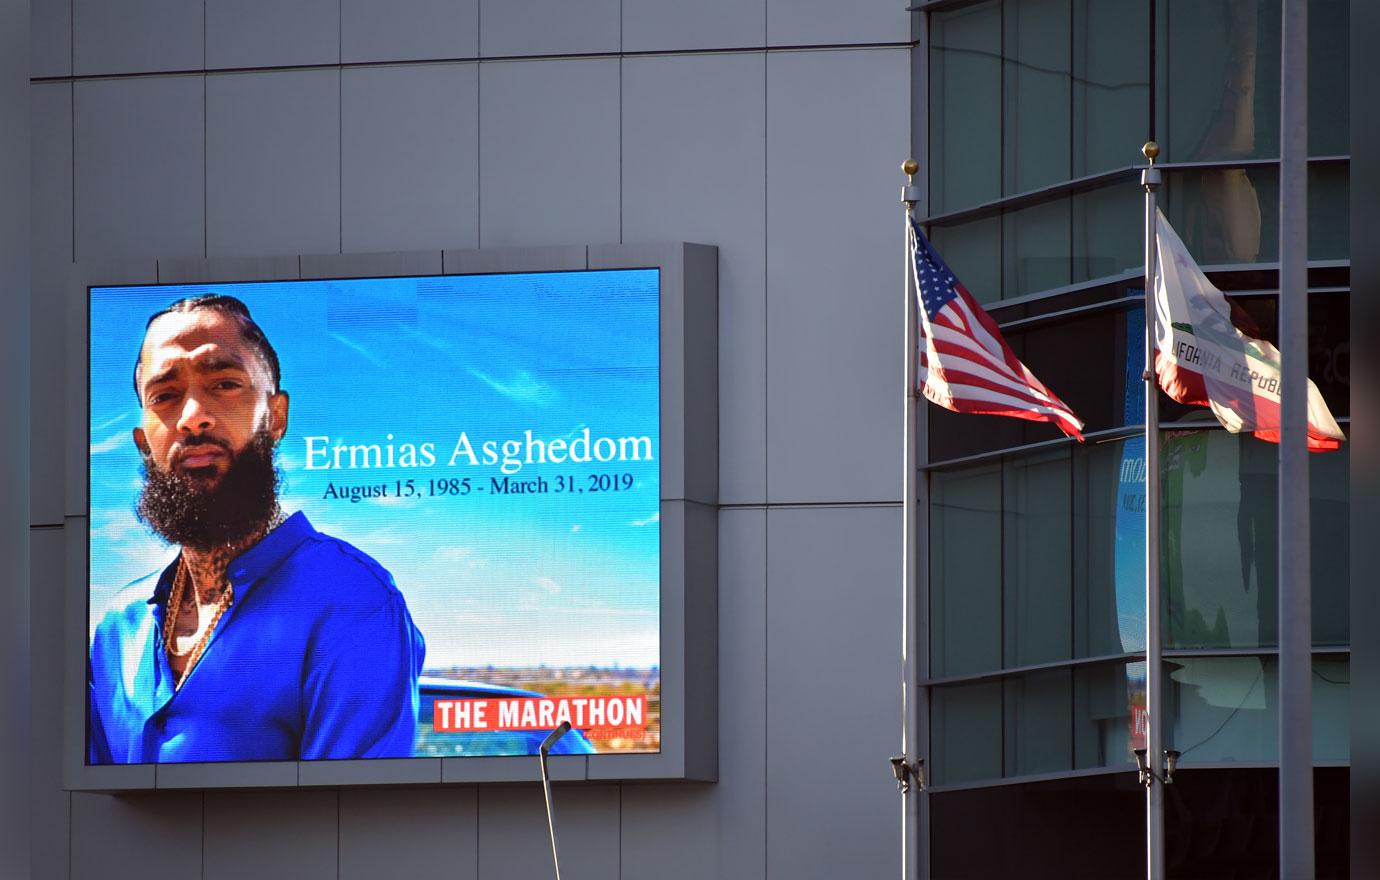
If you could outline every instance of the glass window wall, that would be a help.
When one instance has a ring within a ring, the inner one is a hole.
[[[1277,543],[1277,446],[1250,436],[1211,431],[1166,431],[1163,443],[1162,585],[1166,603],[1164,641],[1166,648],[1238,648],[1271,647],[1278,644]],[[1349,568],[1348,449],[1345,443],[1340,451],[1310,455],[1311,586],[1314,642],[1325,646],[1348,643]]]
[[[1001,3],[993,1],[936,13],[930,17],[930,114],[935,123],[931,125],[930,209],[932,213],[950,211],[996,199],[1001,195],[1002,112]]]
[[[1175,657],[1166,661],[1167,747],[1179,750],[1182,765],[1230,762],[1266,763],[1278,761],[1278,658],[1272,655],[1213,657]],[[1345,655],[1322,655],[1314,657],[1312,682],[1314,762],[1345,762],[1349,756],[1349,661]]]

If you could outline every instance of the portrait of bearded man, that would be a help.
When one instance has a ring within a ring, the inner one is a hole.
[[[149,318],[133,372],[141,419],[132,436],[142,459],[143,484],[135,513],[148,529],[179,552],[173,563],[123,588],[101,617],[90,646],[88,760],[92,764],[302,760],[411,756],[417,732],[418,689],[426,646],[392,577],[378,562],[350,544],[315,530],[301,511],[287,515],[280,505],[276,448],[288,430],[289,396],[281,387],[279,357],[243,302],[231,296],[210,294],[179,300]]]

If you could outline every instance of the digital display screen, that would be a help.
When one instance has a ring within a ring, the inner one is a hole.
[[[531,755],[551,729],[567,719],[575,728],[554,746],[552,754],[648,753],[660,749],[660,445],[659,270],[629,270],[89,288],[89,554],[87,764]]]

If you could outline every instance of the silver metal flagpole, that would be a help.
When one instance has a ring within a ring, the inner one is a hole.
[[[1280,876],[1289,880],[1312,880],[1315,872],[1311,711],[1311,624],[1309,522],[1309,478],[1306,442],[1307,408],[1307,0],[1284,0],[1282,5],[1279,332],[1281,390],[1278,499],[1279,731]]]
[[[1160,149],[1153,140],[1144,145],[1143,152],[1149,163],[1142,173],[1142,184],[1146,192],[1145,207],[1146,236],[1145,253],[1145,420],[1146,612],[1146,702],[1148,727],[1141,779],[1147,790],[1146,832],[1148,880],[1161,880],[1165,877],[1163,738],[1163,672],[1161,634],[1160,543],[1161,484],[1157,381],[1154,366],[1156,323],[1155,285],[1157,250],[1156,223],[1156,192],[1161,182],[1161,171],[1153,165]]]
[[[902,638],[903,692],[902,769],[897,771],[902,793],[902,880],[915,880],[919,877],[920,791],[924,783],[923,762],[911,753],[919,747],[919,723],[917,581],[918,520],[917,401],[917,304],[911,286],[913,260],[910,245],[910,223],[920,190],[912,181],[919,164],[908,159],[902,167],[908,181],[902,190],[905,225],[904,341],[903,477],[902,482],[903,520],[903,577]]]

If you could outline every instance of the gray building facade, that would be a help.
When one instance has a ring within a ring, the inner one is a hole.
[[[147,278],[166,260],[685,241],[719,247],[718,783],[568,783],[555,788],[565,877],[892,878],[901,872],[901,807],[887,764],[901,737],[902,158],[920,159],[925,230],[1039,376],[1085,416],[1097,443],[1075,448],[1044,427],[922,411],[924,753],[932,787],[924,796],[921,877],[1141,876],[1144,797],[1130,763],[1137,648],[1117,627],[1116,484],[1134,457],[1137,403],[1129,397],[1141,252],[1137,149],[1152,125],[1166,153],[1165,209],[1215,281],[1268,325],[1277,228],[1278,0],[935,0],[912,12],[896,0],[296,0],[292,1],[33,0],[28,20],[6,5],[0,62],[27,82],[0,110],[28,157],[3,165],[21,199],[5,200],[0,246],[28,253],[2,279],[18,296],[1,350],[27,417],[0,434],[0,459],[19,462],[5,510],[13,582],[1,613],[8,713],[0,874],[38,878],[531,878],[551,876],[542,797],[537,785],[217,790],[112,795],[62,790],[64,574],[83,560],[68,541],[89,527],[58,438],[86,430],[63,390],[86,363],[67,343],[66,295],[74,263],[122,263]],[[1168,621],[1171,744],[1189,753],[1169,811],[1171,877],[1269,876],[1273,752],[1268,511],[1247,504],[1270,478],[1269,455],[1166,404],[1163,419],[1177,462]],[[1350,338],[1350,168],[1347,3],[1314,0],[1311,286],[1319,369],[1331,364],[1327,400],[1349,431],[1349,387],[1337,371]],[[1315,590],[1319,876],[1346,876],[1350,622],[1349,454],[1346,449],[1314,470]]]
[[[107,3],[34,3],[32,36],[34,443],[32,507],[33,877],[545,877],[550,870],[541,793],[536,785],[377,790],[218,791],[116,796],[61,791],[59,741],[61,630],[65,534],[86,516],[62,490],[64,465],[50,437],[83,429],[60,410],[64,374],[83,369],[80,352],[64,350],[63,279],[71,262],[121,260],[155,272],[154,260],[685,240],[720,247],[720,782],[557,786],[566,877],[892,876],[900,869],[897,800],[885,760],[899,742],[898,618],[899,494],[900,219],[897,166],[910,147],[910,16],[896,3],[485,0],[481,2]]]

